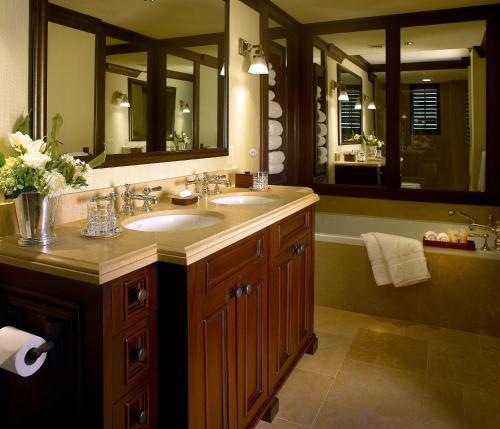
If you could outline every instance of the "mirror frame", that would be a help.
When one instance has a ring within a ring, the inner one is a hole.
[[[500,163],[500,145],[498,141],[500,134],[500,82],[497,77],[500,76],[500,4],[385,16],[306,24],[302,28],[301,59],[312,58],[313,42],[315,35],[373,30],[386,30],[386,67],[387,97],[386,104],[393,107],[387,110],[386,123],[387,134],[386,139],[386,186],[380,187],[353,185],[313,184],[313,164],[315,149],[311,143],[300,145],[300,157],[303,162],[299,172],[299,182],[303,185],[312,187],[318,194],[352,197],[485,205],[500,206],[500,175],[497,170]],[[400,67],[401,28],[408,27],[470,21],[485,20],[488,35],[485,47],[487,62],[487,73],[486,80],[488,89],[486,103],[487,116],[486,133],[486,148],[488,155],[486,171],[486,192],[401,189],[400,184],[399,112],[400,102]],[[301,106],[308,106],[312,104],[312,62],[304,61],[302,67]],[[314,118],[309,109],[300,109],[300,137],[303,142],[312,142]]]
[[[362,77],[358,75],[341,64],[337,64],[337,82],[342,83],[341,77],[342,71],[345,71],[356,77],[360,80],[362,108],[361,110],[360,133],[362,135],[364,131],[363,123],[364,113],[363,100],[362,102],[363,94],[363,81]],[[337,99],[338,121],[338,129],[339,127],[338,134],[339,136],[338,145],[349,145],[349,143],[343,143],[342,137],[342,133],[341,122],[342,124],[341,105],[342,101],[338,100]]]
[[[95,95],[104,94],[105,88],[105,49],[107,36],[123,40],[141,46],[148,51],[148,69],[159,71],[166,62],[166,49],[218,43],[213,35],[199,35],[158,40],[118,27],[105,23],[98,19],[62,8],[56,5],[49,5],[49,0],[30,0],[31,38],[32,44],[30,53],[31,73],[31,85],[30,109],[32,113],[32,138],[44,138],[47,134],[47,67],[48,25],[49,21],[79,29],[92,32],[96,35],[96,64]],[[185,160],[228,156],[229,73],[225,73],[224,84],[219,90],[222,102],[217,104],[223,119],[218,123],[223,126],[219,132],[222,139],[222,146],[214,149],[195,150],[179,152],[155,151],[130,154],[108,154],[106,161],[100,168],[147,164]],[[167,125],[160,121],[164,116],[154,97],[148,97],[148,108],[153,114],[148,115],[147,138],[148,151],[153,149]],[[95,103],[94,116],[94,153],[98,154],[104,150],[104,122],[98,118],[104,118],[104,103]],[[224,54],[222,63],[229,72],[229,1],[225,1],[225,29],[223,35]],[[156,82],[154,77],[148,80],[148,93],[163,93],[167,81]],[[160,58],[159,62],[153,59]]]

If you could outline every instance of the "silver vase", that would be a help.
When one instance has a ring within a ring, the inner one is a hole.
[[[17,241],[20,246],[26,246],[47,245],[56,241],[56,236],[54,232],[54,228],[58,204],[58,197],[52,197],[35,192],[27,192],[21,194],[14,200],[21,238]]]

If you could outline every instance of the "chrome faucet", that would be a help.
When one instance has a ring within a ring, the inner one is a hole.
[[[500,253],[500,220],[496,219],[494,227],[493,222],[493,216],[489,214],[489,225],[485,225],[477,223],[475,219],[469,215],[461,211],[449,210],[448,215],[453,216],[457,214],[468,219],[470,222],[468,228],[470,232],[475,231],[486,231],[481,236],[485,239],[485,243],[483,246],[482,250],[489,250],[488,243],[489,233],[492,233],[496,235],[495,244],[496,251]],[[474,234],[470,235],[478,236]]]
[[[200,185],[202,181],[199,177],[197,174],[194,179],[189,180],[187,177],[185,181],[185,186],[187,187],[190,185],[195,184],[195,192],[196,194],[200,194]]]
[[[225,185],[225,187],[230,187],[230,182],[225,175],[219,175],[209,176],[207,172],[204,172],[202,179],[197,174],[195,178],[190,180],[186,179],[185,184],[187,186],[195,183],[195,192],[206,196],[211,195],[216,195],[221,194],[220,185]],[[214,184],[215,186],[213,191],[210,190],[209,185]]]
[[[138,200],[143,201],[143,205],[140,211],[146,213],[153,211],[152,204],[159,204],[159,199],[157,196],[149,195],[153,192],[157,192],[162,190],[162,186],[153,187],[145,186],[143,189],[143,194],[134,194],[130,189],[130,184],[125,184],[125,190],[122,196],[124,203],[122,208],[121,213],[125,215],[132,216],[134,215],[134,208],[133,201]]]

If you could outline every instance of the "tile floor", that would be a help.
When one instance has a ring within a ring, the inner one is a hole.
[[[409,323],[317,306],[315,317],[315,329],[319,339],[319,348],[314,356],[305,355],[279,394],[280,411],[272,424],[261,422],[256,429],[351,429],[500,429],[500,339],[453,330]]]

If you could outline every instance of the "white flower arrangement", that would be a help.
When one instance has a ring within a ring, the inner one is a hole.
[[[58,113],[53,119],[53,127],[50,141],[38,140],[33,141],[28,134],[29,126],[29,117],[23,118],[18,127],[16,132],[8,136],[11,146],[19,155],[6,158],[0,152],[0,194],[7,198],[13,199],[25,192],[38,192],[45,195],[56,196],[68,188],[77,189],[86,186],[93,167],[100,165],[105,159],[105,154],[100,155],[88,164],[69,155],[61,155],[57,135],[62,125],[62,118]]]
[[[374,134],[370,134],[368,137],[364,135],[363,134],[363,139],[367,146],[375,146],[379,148],[382,148],[385,144],[386,143],[382,140],[377,138]]]

